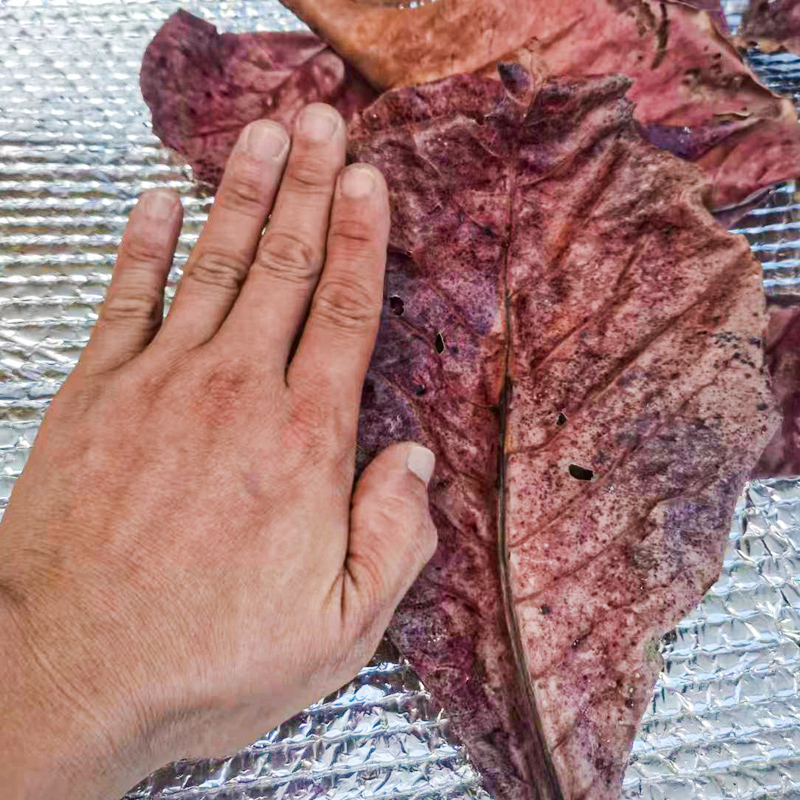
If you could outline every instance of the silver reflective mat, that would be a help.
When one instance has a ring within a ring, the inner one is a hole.
[[[180,5],[231,31],[301,27],[275,0],[186,1],[0,0],[0,461],[0,507],[4,505],[32,443],[43,412],[84,345],[111,274],[116,246],[133,199],[146,188],[170,185],[182,193],[187,221],[170,283],[172,289],[205,216],[209,201],[195,191],[189,171],[153,137],[137,83],[141,52],[164,19]],[[800,799],[800,481],[775,481],[751,484],[738,505],[723,575],[704,601],[663,643],[665,666],[637,741],[625,782],[625,799]],[[409,669],[385,652],[337,695],[320,702],[229,759],[171,764],[132,790],[128,798],[287,798],[305,800],[316,798],[484,797],[477,775],[448,730],[446,719]],[[771,292],[790,292],[800,285],[800,206],[791,184],[775,192],[740,225],[765,268],[765,284]],[[754,56],[754,64],[769,84],[800,99],[800,58]],[[734,26],[741,2],[727,3]]]

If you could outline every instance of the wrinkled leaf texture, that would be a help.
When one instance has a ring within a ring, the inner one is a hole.
[[[710,178],[709,204],[715,211],[742,204],[776,183],[800,175],[800,129],[792,102],[764,88],[708,14],[691,5],[709,6],[716,17],[719,3],[665,0],[452,0],[402,9],[366,4],[358,0],[282,0],[363,74],[377,89],[418,83],[487,67],[491,75],[498,58],[520,58],[519,48],[533,49],[552,75],[624,74],[634,80],[627,96],[636,104],[636,117],[646,135],[667,148],[677,138],[687,139],[676,153],[697,162]]]
[[[762,364],[761,340],[765,322],[760,270],[743,238],[726,233],[702,204],[703,182],[694,167],[644,143],[636,132],[624,77],[535,82],[517,64],[503,67],[504,83],[469,74],[385,93],[351,125],[351,154],[382,169],[390,186],[392,214],[385,315],[363,396],[358,447],[362,463],[390,441],[415,438],[436,450],[439,465],[429,493],[441,546],[396,613],[389,634],[443,705],[497,800],[610,800],[618,797],[629,749],[659,669],[658,642],[717,578],[735,497],[777,422]]]
[[[214,186],[218,183],[231,150],[245,125],[257,119],[270,118],[282,123],[290,130],[295,116],[306,104],[318,101],[334,105],[347,120],[373,100],[376,94],[362,78],[315,35],[301,32],[219,33],[213,25],[182,10],[171,15],[145,51],[139,80],[143,96],[152,113],[154,131],[165,144],[183,155],[191,165],[198,179]]]
[[[737,38],[742,46],[757,44],[764,52],[774,52],[780,50],[786,50],[800,54],[800,2],[796,0],[751,0],[742,18]]]

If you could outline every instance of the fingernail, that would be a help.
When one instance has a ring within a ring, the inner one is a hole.
[[[372,168],[365,165],[356,164],[349,167],[343,171],[341,179],[341,188],[344,195],[350,198],[355,199],[363,197],[371,193],[375,185],[375,179]]]
[[[149,192],[142,197],[140,201],[146,216],[154,220],[163,221],[170,218],[177,208],[177,197],[171,192],[158,190]]]
[[[409,453],[407,460],[407,466],[408,470],[418,477],[427,487],[433,474],[435,466],[435,456],[433,452],[426,448],[421,446],[414,446]]]
[[[289,136],[280,124],[268,121],[259,121],[250,124],[242,134],[237,148],[255,158],[262,160],[270,159],[278,160],[284,156],[289,146]]]
[[[329,106],[322,104],[312,104],[304,109],[300,117],[299,124],[300,130],[308,137],[315,141],[323,142],[331,138],[339,125],[339,115]]]

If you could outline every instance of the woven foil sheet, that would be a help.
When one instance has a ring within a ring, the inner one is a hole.
[[[119,0],[0,0],[0,483],[1,511],[23,466],[45,409],[84,346],[109,280],[122,227],[136,196],[148,187],[171,186],[182,194],[187,217],[170,283],[170,294],[207,212],[209,199],[197,192],[188,169],[154,139],[137,85],[142,51],[159,26],[179,5],[230,31],[302,28],[275,0]],[[755,482],[745,490],[735,513],[723,574],[702,605],[663,640],[664,668],[634,747],[624,786],[624,800],[800,800],[800,480]],[[268,798],[293,800],[427,797],[488,799],[464,752],[448,730],[447,719],[406,664],[386,650],[335,696],[324,699],[231,758],[168,765],[128,793],[127,800]],[[800,202],[791,183],[775,191],[739,225],[764,267],[765,287],[772,293],[800,293]],[[789,55],[752,55],[753,63],[767,84],[800,100],[800,59]],[[725,3],[731,25],[737,26],[743,2]]]

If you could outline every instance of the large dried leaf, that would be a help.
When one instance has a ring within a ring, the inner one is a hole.
[[[634,80],[628,96],[636,105],[636,117],[645,133],[663,146],[688,137],[691,146],[675,151],[683,157],[707,163],[713,177],[710,204],[716,210],[739,204],[776,182],[800,175],[800,130],[793,104],[760,84],[729,41],[705,14],[690,5],[711,5],[718,12],[719,4],[696,0],[693,4],[672,0],[458,0],[423,4],[416,9],[373,6],[357,0],[282,0],[379,88],[412,84],[490,65],[513,52],[518,60],[520,47],[533,47],[553,75],[625,74]]]
[[[743,238],[724,232],[702,205],[703,183],[695,168],[643,142],[635,129],[623,77],[533,84],[517,64],[503,69],[505,84],[473,75],[385,93],[352,124],[352,155],[380,166],[389,181],[393,214],[385,318],[364,392],[359,443],[363,459],[394,439],[414,438],[434,448],[440,460],[430,493],[441,546],[392,621],[391,635],[447,710],[494,795],[501,800],[617,798],[629,748],[659,669],[658,642],[717,578],[734,500],[776,422],[762,363],[761,339],[765,322],[760,270]]]
[[[766,52],[774,52],[780,50],[788,50],[800,54],[800,2],[796,0],[751,0],[749,5],[742,18],[742,23],[738,31],[738,39],[744,46],[756,44]]]
[[[347,119],[374,99],[375,93],[354,70],[313,34],[294,32],[275,32],[236,34],[219,34],[214,26],[184,11],[178,11],[167,20],[145,52],[140,77],[142,93],[152,113],[154,131],[164,143],[181,153],[191,164],[198,179],[217,185],[232,147],[245,125],[260,118],[275,119],[290,128],[297,113],[308,103],[318,101],[333,104]]]

